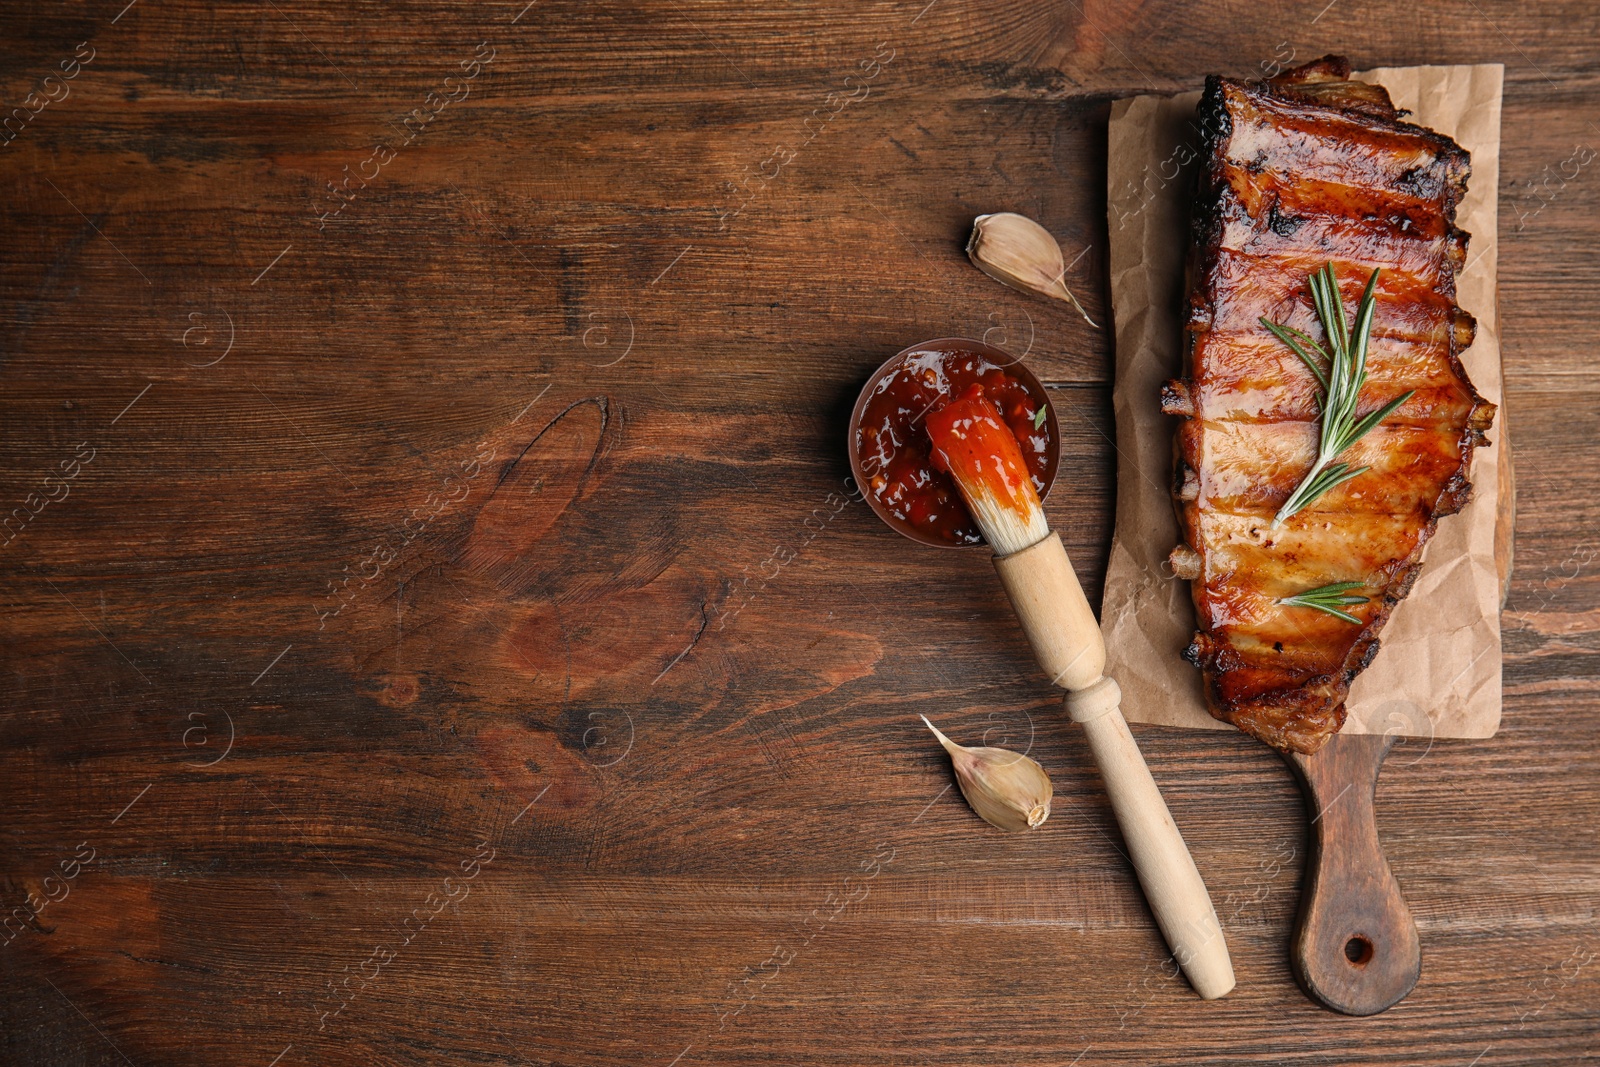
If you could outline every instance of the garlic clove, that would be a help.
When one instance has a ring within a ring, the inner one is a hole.
[[[979,216],[975,219],[967,250],[970,260],[983,272],[1010,287],[1070,302],[1090,325],[1098,328],[1063,281],[1066,269],[1062,252],[1056,239],[1036,221],[1015,213],[997,213]]]
[[[1011,833],[1036,828],[1049,817],[1053,794],[1052,783],[1040,765],[1026,755],[995,747],[966,747],[952,741],[923,716],[923,720],[950,756],[960,789],[975,813],[992,825]]]

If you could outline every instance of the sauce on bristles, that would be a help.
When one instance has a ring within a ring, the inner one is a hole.
[[[1016,438],[980,385],[974,382],[959,398],[925,416],[925,426],[932,444],[931,459],[936,469],[949,473],[986,541],[1000,556],[1026,549],[1049,535],[1049,528],[1036,490]]]

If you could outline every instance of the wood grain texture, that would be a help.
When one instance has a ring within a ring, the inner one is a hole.
[[[0,83],[8,115],[86,41],[95,54],[0,152],[0,519],[0,650],[0,883],[10,939],[0,946],[0,1061],[19,1064],[882,1064],[1569,1064],[1591,1054],[1600,1002],[1600,714],[1600,387],[1593,375],[1596,224],[1600,13],[1572,2],[1244,7],[1222,3],[655,3],[260,5],[72,3],[0,9]],[[1415,917],[1428,966],[1403,1004],[1371,1020],[1336,1017],[1303,997],[1285,958],[1307,848],[1302,802],[1282,761],[1246,739],[1139,728],[1138,741],[1213,894],[1239,980],[1229,998],[1204,1004],[1176,974],[1141,898],[1084,743],[1038,670],[983,553],[916,552],[847,496],[843,425],[864,375],[908,342],[971,333],[1022,352],[1050,388],[1068,440],[1048,513],[1097,603],[1113,504],[1107,341],[1069,309],[999,288],[964,260],[966,225],[982,211],[1027,212],[1061,238],[1074,291],[1105,322],[1104,136],[1110,99],[1338,50],[1360,65],[1506,62],[1500,264],[1507,402],[1519,463],[1516,559],[1505,617],[1506,718],[1496,739],[1397,745],[1377,789],[1382,843]],[[919,711],[960,740],[1029,748],[1056,780],[1056,816],[1029,835],[992,834],[961,803]],[[495,58],[405,146],[405,116],[457,89],[482,42]]]

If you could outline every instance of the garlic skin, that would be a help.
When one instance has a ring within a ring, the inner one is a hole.
[[[1035,828],[1044,823],[1050,814],[1053,791],[1052,783],[1040,765],[1027,756],[1004,749],[991,747],[966,747],[951,741],[923,715],[922,720],[934,734],[951,758],[960,789],[975,813],[992,825],[1009,832],[1017,832]]]
[[[1066,268],[1060,247],[1055,238],[1036,221],[1016,213],[997,213],[979,216],[975,219],[967,250],[970,259],[981,271],[1012,288],[1070,302],[1090,325],[1098,328],[1063,281]]]

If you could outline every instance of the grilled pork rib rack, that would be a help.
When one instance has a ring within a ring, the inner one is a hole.
[[[1198,110],[1203,132],[1185,322],[1185,377],[1163,387],[1162,409],[1183,419],[1176,436],[1174,494],[1184,541],[1170,556],[1175,574],[1191,580],[1199,629],[1185,655],[1201,669],[1210,713],[1280,750],[1313,753],[1343,725],[1349,685],[1378,651],[1380,631],[1413,582],[1438,518],[1459,511],[1468,499],[1470,462],[1496,412],[1473,388],[1458,358],[1474,339],[1475,321],[1454,302],[1469,235],[1453,225],[1469,172],[1469,155],[1447,137],[1401,120],[1383,87],[1348,81],[1348,61],[1328,56],[1262,83],[1210,77]],[[1275,526],[1274,517],[1317,459],[1321,386],[1309,366],[1262,319],[1326,340],[1307,286],[1311,275],[1331,263],[1337,272],[1345,322],[1354,314],[1371,272],[1378,269],[1367,378],[1357,409],[1363,416],[1413,389],[1412,397],[1337,458],[1366,472],[1330,490]],[[1281,601],[1310,590],[1356,582],[1338,609],[1356,619]]]

